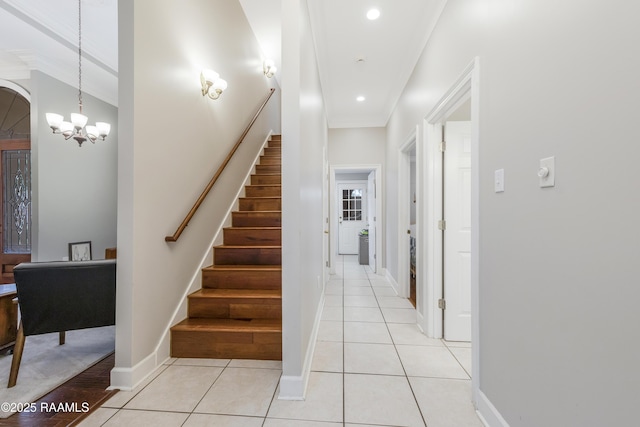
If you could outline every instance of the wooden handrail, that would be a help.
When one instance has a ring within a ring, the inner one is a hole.
[[[191,209],[173,235],[164,237],[166,242],[176,242],[208,194],[215,184],[217,180],[222,173],[253,125],[264,108],[275,90],[274,88],[271,88],[269,93],[265,100],[259,108],[242,134],[213,177],[208,184]]]

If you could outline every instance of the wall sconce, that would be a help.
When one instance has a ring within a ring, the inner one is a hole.
[[[269,78],[273,77],[277,71],[277,69],[274,65],[274,62],[271,60],[265,60],[263,63],[263,71],[265,75]]]
[[[215,100],[219,98],[222,93],[227,87],[227,82],[223,79],[221,79],[218,73],[212,70],[208,69],[203,69],[200,76],[202,87],[202,96],[208,95],[210,98]]]

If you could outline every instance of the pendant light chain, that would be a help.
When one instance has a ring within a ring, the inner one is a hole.
[[[81,0],[78,0],[78,23],[79,21],[78,30],[78,39],[79,37],[78,46],[78,63],[79,73],[78,71],[79,78],[79,82],[78,86],[79,92],[78,96],[80,113],[82,114],[82,44],[81,39],[82,41],[82,35],[81,31],[82,25]]]

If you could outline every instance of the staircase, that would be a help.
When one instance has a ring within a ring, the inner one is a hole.
[[[171,356],[183,358],[223,358],[282,360],[281,251],[281,140],[279,136],[272,136],[251,179],[251,185],[245,186],[245,197],[239,198],[239,211],[232,212],[232,227],[224,228],[224,245],[214,247],[214,265],[204,268],[202,272],[202,289],[188,296],[188,318],[171,328]]]

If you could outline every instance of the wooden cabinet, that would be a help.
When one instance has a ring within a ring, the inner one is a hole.
[[[6,285],[0,285],[0,350],[3,350],[13,345],[15,341],[17,332],[18,312],[18,306],[12,300],[17,297],[15,284],[8,284]]]

